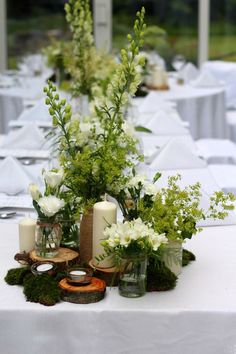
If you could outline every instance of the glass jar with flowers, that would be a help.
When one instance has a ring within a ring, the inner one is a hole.
[[[126,297],[139,297],[144,295],[146,291],[146,276],[147,260],[149,255],[157,256],[159,248],[161,245],[167,242],[167,240],[164,234],[160,234],[154,231],[150,224],[146,224],[140,218],[130,221],[126,221],[123,223],[113,224],[105,229],[104,234],[105,239],[102,243],[106,256],[112,255],[116,263],[120,269],[119,294]]]
[[[38,185],[34,184],[29,184],[29,193],[31,194],[33,201],[33,205],[38,215],[38,218],[36,226],[35,243],[35,250],[37,255],[41,257],[48,258],[56,256],[58,254],[61,238],[61,225],[59,222],[60,218],[58,218],[59,214],[65,206],[65,202],[63,199],[59,198],[60,188],[62,184],[63,172],[58,170],[46,171],[44,169],[43,174],[45,186],[44,196],[40,191]]]

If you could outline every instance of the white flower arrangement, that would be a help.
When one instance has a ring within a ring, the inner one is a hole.
[[[121,223],[113,224],[104,230],[104,237],[106,238],[102,243],[103,246],[107,255],[115,254],[122,258],[123,255],[148,255],[154,252],[158,251],[159,247],[163,244],[167,243],[168,241],[164,233],[160,234],[154,231],[150,224],[146,224],[139,218],[134,220]]]
[[[66,205],[64,199],[60,198],[61,188],[63,185],[63,177],[64,175],[62,170],[53,169],[49,171],[43,170],[42,173],[44,180],[45,187],[44,196],[40,191],[38,184],[31,183],[28,188],[28,191],[31,196],[33,200],[33,205],[38,215],[39,219],[46,221],[54,222],[57,215]]]

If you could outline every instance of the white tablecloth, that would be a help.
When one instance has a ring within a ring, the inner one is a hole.
[[[236,226],[206,228],[203,232],[187,243],[186,247],[195,253],[197,260],[185,268],[179,278],[177,286],[173,291],[148,293],[143,298],[129,299],[119,296],[116,289],[108,289],[104,300],[94,304],[80,305],[63,302],[53,307],[48,308],[37,304],[25,302],[21,287],[7,285],[3,279],[8,269],[16,264],[13,258],[18,246],[17,225],[0,224],[1,243],[0,254],[1,264],[0,299],[0,316],[1,322],[0,339],[1,353],[6,354],[38,354],[45,353],[56,354],[75,353],[104,354],[117,353],[142,354],[234,354],[236,349],[236,284],[235,280],[236,260],[235,254],[236,240]]]
[[[158,107],[158,99],[168,100],[176,102],[178,111],[182,119],[189,122],[191,135],[194,139],[205,138],[226,138],[228,135],[225,114],[226,116],[225,97],[225,87],[209,88],[196,88],[190,85],[178,85],[172,80],[170,80],[170,90],[164,91],[156,91],[157,101],[157,109]]]
[[[208,71],[212,73],[217,79],[222,81],[225,82],[226,86],[226,99],[227,107],[230,108],[236,108],[236,63],[234,62],[216,61],[209,61],[205,63],[204,62],[203,69]]]

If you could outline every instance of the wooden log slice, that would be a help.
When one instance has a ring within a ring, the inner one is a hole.
[[[105,281],[106,285],[109,286],[116,286],[118,285],[119,277],[119,270],[117,267],[103,268],[98,267],[93,264],[92,259],[89,263],[89,266],[93,269],[94,273],[95,276]]]
[[[147,85],[147,88],[151,90],[160,91],[164,91],[169,90],[169,86],[167,85],[159,86]]]
[[[36,251],[34,250],[29,253],[29,256],[33,263],[38,262],[50,261],[56,264],[58,268],[63,269],[64,269],[69,266],[71,266],[77,263],[79,258],[79,253],[73,250],[66,248],[59,248],[59,252],[56,256],[48,258],[37,256]]]
[[[59,283],[59,286],[62,290],[62,299],[65,301],[75,303],[83,304],[94,303],[99,301],[103,299],[105,294],[106,289],[106,285],[104,281],[100,279],[93,277],[91,279],[91,283],[87,285],[81,286],[76,286],[69,283],[66,278],[62,279]]]

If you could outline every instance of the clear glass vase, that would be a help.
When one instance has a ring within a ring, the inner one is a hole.
[[[36,225],[35,236],[35,250],[37,255],[44,258],[51,258],[57,255],[59,251],[59,249],[61,238],[61,225],[58,223],[53,223],[41,221],[38,220]]]
[[[130,298],[134,298],[143,296],[146,292],[146,280],[147,260],[147,256],[135,256],[131,257],[127,257],[122,259],[119,284],[119,291],[120,295],[126,297]]]
[[[163,249],[162,261],[163,261],[166,267],[170,269],[172,273],[173,273],[177,276],[181,273],[182,269],[182,245],[180,242],[174,241],[168,241],[168,242]]]
[[[67,220],[68,221],[63,220],[65,221],[60,221],[62,230],[62,236],[61,241],[60,243],[62,247],[75,248],[77,248],[79,244],[79,224],[74,222],[75,221]]]

